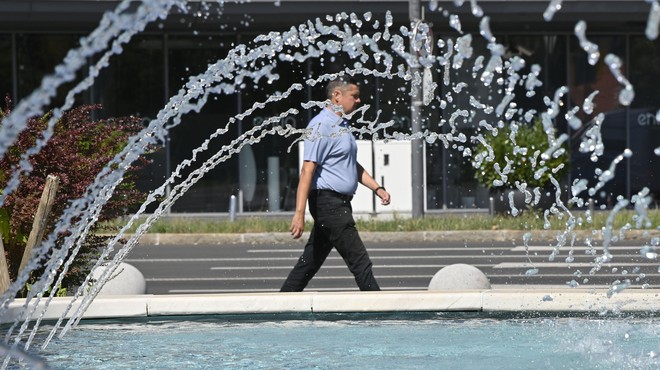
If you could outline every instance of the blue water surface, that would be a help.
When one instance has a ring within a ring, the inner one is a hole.
[[[253,320],[204,317],[167,318],[136,321],[99,321],[83,323],[63,338],[53,341],[46,350],[38,353],[46,359],[49,365],[57,369],[656,369],[660,368],[660,325],[656,318],[588,318],[580,317],[526,318],[447,317],[440,315],[426,315],[422,317],[393,318],[335,317],[328,319]]]

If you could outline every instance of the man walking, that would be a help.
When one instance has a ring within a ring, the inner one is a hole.
[[[302,254],[281,288],[283,292],[302,291],[318,271],[333,247],[338,251],[353,274],[360,290],[381,290],[372,273],[372,264],[355,226],[350,202],[359,182],[373,191],[380,198],[383,205],[390,204],[390,194],[372,178],[370,174],[357,162],[357,144],[349,128],[349,123],[343,116],[352,112],[360,102],[358,83],[353,79],[348,77],[341,77],[330,82],[325,88],[330,104],[311,120],[307,127],[311,130],[311,135],[304,143],[304,159],[297,191],[295,212],[290,229],[293,238],[300,238],[304,230],[305,207],[308,201],[314,225],[307,243]]]

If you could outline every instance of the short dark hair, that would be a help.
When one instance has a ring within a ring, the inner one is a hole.
[[[338,88],[342,90],[349,85],[354,85],[358,86],[357,80],[353,77],[349,75],[343,75],[334,79],[327,84],[326,89],[326,96],[328,99],[332,98],[332,93],[333,95],[334,90]]]

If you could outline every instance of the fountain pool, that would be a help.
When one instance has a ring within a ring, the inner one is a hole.
[[[84,321],[74,334],[55,342],[41,353],[53,368],[80,369],[230,369],[234,368],[341,369],[351,368],[372,369],[394,368],[491,369],[534,368],[557,369],[650,369],[660,367],[660,321],[650,318],[548,317],[526,318],[486,316],[482,313],[468,314],[424,314],[341,314],[278,318],[269,317],[205,316],[112,321]]]

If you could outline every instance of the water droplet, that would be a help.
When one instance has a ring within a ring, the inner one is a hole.
[[[647,0],[647,2],[651,2],[651,10],[647,22],[647,26],[645,31],[646,37],[650,40],[654,40],[658,37],[660,25],[660,4],[657,0],[651,1],[652,0]]]
[[[460,20],[458,16],[453,14],[451,16],[450,14],[450,19],[449,23],[450,27],[451,27],[456,30],[460,33],[462,34],[463,33],[461,28],[462,28]]]
[[[596,65],[600,57],[600,53],[597,45],[587,40],[586,35],[586,29],[587,27],[586,22],[581,20],[576,25],[574,29],[575,34],[579,41],[581,48],[587,53],[588,57],[588,63],[591,65]]]
[[[563,0],[551,0],[547,8],[543,14],[544,19],[548,22],[551,21],[555,13],[561,9]]]

